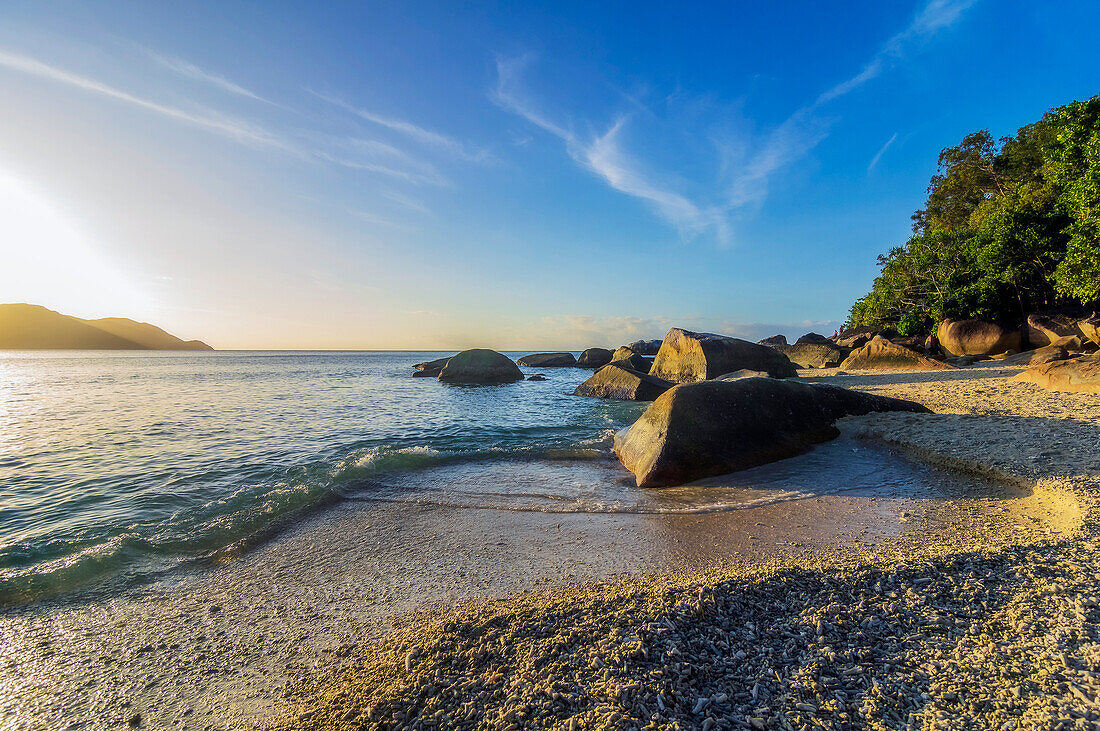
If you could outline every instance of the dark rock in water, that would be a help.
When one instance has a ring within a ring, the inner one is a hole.
[[[575,390],[574,395],[579,396],[641,401],[653,401],[675,384],[623,366],[623,361],[617,361],[601,368]]]
[[[576,366],[584,368],[599,368],[611,362],[612,358],[612,351],[602,348],[597,348],[585,349],[577,360]]]
[[[575,357],[572,353],[564,352],[557,352],[555,353],[540,353],[528,355],[523,357],[518,360],[518,364],[523,366],[544,368],[545,367],[571,367],[576,365],[577,361]]]
[[[716,381],[734,381],[746,378],[770,378],[769,374],[765,371],[742,369],[730,373],[724,374],[714,379]]]
[[[776,334],[778,335],[771,336],[758,341],[758,344],[773,347],[779,345],[787,345],[788,342],[785,336],[781,334]]]
[[[846,370],[877,370],[881,369],[930,371],[949,370],[952,366],[925,357],[914,351],[894,343],[880,336],[876,336],[869,342],[853,352],[838,366]]]
[[[1026,340],[1030,347],[1039,348],[1053,344],[1057,339],[1080,334],[1077,325],[1079,318],[1058,314],[1030,314],[1025,322]]]
[[[941,347],[948,355],[956,357],[967,355],[992,355],[1011,350],[1018,352],[1022,351],[1022,336],[1020,330],[1006,328],[998,324],[977,319],[959,320],[945,319],[940,325],[936,334]]]
[[[843,416],[881,411],[930,412],[917,403],[868,394],[828,385],[807,385],[792,381],[763,378],[748,378],[735,381],[713,381],[678,385],[659,397],[634,425],[616,435],[614,449],[621,462],[635,474],[638,487],[674,485],[748,468],[804,453],[815,444],[834,438],[839,432],[833,423]]]
[[[550,380],[542,374],[532,374],[525,379],[528,381],[545,381]]]
[[[486,384],[503,383],[523,380],[523,374],[511,359],[493,350],[487,349],[474,349],[462,352],[450,358],[439,374],[439,380],[450,383],[471,384]]]
[[[1100,394],[1100,353],[1074,359],[1046,363],[1033,367],[1013,377],[1017,380],[1029,381],[1049,390],[1068,392],[1078,392]]]
[[[792,363],[801,368],[828,368],[837,366],[845,357],[848,351],[827,340],[821,342],[803,343],[800,338],[800,342],[794,345],[780,346],[774,346],[776,350],[784,354]]]
[[[412,375],[415,377],[438,377],[443,368],[450,359],[451,356],[446,357],[426,362],[418,363],[413,366],[417,371]]]
[[[660,348],[662,341],[658,339],[653,340],[640,340],[630,343],[627,347],[639,355],[650,356],[656,355]]]
[[[677,328],[671,328],[666,336],[650,371],[653,376],[675,382],[689,382],[706,380],[740,369],[762,370],[777,378],[797,376],[797,370],[787,357],[773,348],[730,337],[707,333],[698,333]]]
[[[832,341],[826,337],[817,333],[811,332],[798,338],[795,344],[821,344],[825,343],[832,344]]]

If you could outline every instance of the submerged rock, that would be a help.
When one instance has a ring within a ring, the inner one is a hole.
[[[784,354],[792,363],[801,368],[826,368],[838,366],[848,352],[830,341],[826,340],[822,342],[800,342],[794,345],[780,346],[775,346],[776,350]]]
[[[578,396],[641,401],[652,401],[674,386],[675,384],[626,367],[621,360],[602,367],[574,391],[574,395]]]
[[[912,402],[878,396],[827,385],[807,385],[792,381],[763,378],[748,378],[735,381],[713,381],[678,385],[659,397],[634,425],[616,435],[614,449],[621,462],[634,474],[639,488],[673,485],[748,468],[804,453],[815,444],[834,438],[839,432],[833,423],[842,416],[880,411],[930,412],[925,407]]]
[[[413,375],[415,377],[438,377],[443,368],[450,359],[451,355],[446,357],[426,362],[417,363],[413,366],[416,371]]]
[[[576,367],[589,368],[599,368],[611,362],[612,358],[612,351],[600,347],[586,349],[582,352],[576,363]]]
[[[438,378],[445,382],[465,384],[486,384],[503,383],[523,380],[523,374],[512,360],[498,352],[488,349],[472,349],[460,353],[450,358],[440,372]]]
[[[1071,392],[1100,393],[1100,353],[1074,359],[1046,363],[1033,367],[1013,377],[1017,380],[1029,381],[1049,390]]]
[[[650,371],[651,375],[675,382],[690,382],[706,380],[740,369],[762,370],[777,378],[797,376],[796,368],[787,357],[773,348],[730,337],[715,334],[694,332],[672,327],[666,336]]]
[[[948,318],[941,323],[936,334],[942,350],[950,356],[979,355],[990,355],[1002,353],[1008,350],[1021,351],[1022,334],[1019,329],[1008,329],[998,324],[977,319],[972,319],[955,321]]]
[[[542,374],[532,374],[525,379],[528,381],[545,381],[550,380]]]
[[[553,353],[541,353],[531,354],[523,357],[518,360],[518,364],[523,366],[543,368],[546,367],[571,367],[576,365],[577,360],[573,354],[568,352],[557,352]]]
[[[896,344],[880,336],[875,336],[871,341],[853,352],[841,362],[839,367],[846,370],[874,370],[887,369],[932,371],[953,369],[951,365],[927,358],[912,350]]]

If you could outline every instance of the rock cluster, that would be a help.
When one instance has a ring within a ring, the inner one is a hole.
[[[788,358],[773,348],[730,337],[708,333],[699,333],[672,327],[666,336],[650,371],[651,375],[678,383],[702,381],[739,369],[762,370],[777,378],[797,376],[797,370]]]
[[[901,369],[931,371],[952,369],[950,365],[925,357],[916,352],[877,335],[861,347],[853,351],[839,366],[843,370]]]

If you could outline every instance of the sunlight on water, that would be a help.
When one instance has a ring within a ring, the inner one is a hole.
[[[551,452],[591,457],[608,432],[634,420],[644,406],[576,398],[569,394],[590,372],[578,369],[541,369],[551,380],[482,388],[451,387],[431,379],[412,379],[412,364],[437,355],[430,353],[128,353],[35,351],[0,354],[0,600],[25,598],[40,590],[56,590],[102,576],[175,565],[182,560],[204,556],[270,530],[299,513],[358,490],[361,482],[379,474],[401,475],[436,465],[494,455],[535,459]]]

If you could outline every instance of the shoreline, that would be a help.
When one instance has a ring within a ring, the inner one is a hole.
[[[403,727],[524,727],[556,723],[562,728],[610,727],[680,728],[869,728],[1048,727],[1100,720],[1094,699],[1100,687],[1097,601],[1091,584],[1099,558],[1094,490],[1100,486],[1093,439],[1100,421],[1100,401],[1084,395],[1054,393],[1004,379],[1020,369],[988,367],[947,374],[836,374],[803,371],[802,376],[927,403],[936,415],[878,414],[843,420],[852,433],[944,467],[1030,486],[1032,506],[1021,515],[1037,524],[1001,523],[969,505],[944,529],[855,554],[827,549],[805,560],[758,561],[755,565],[624,578],[454,606],[441,614],[411,616],[390,635],[358,646],[349,659],[330,664],[294,688],[282,715],[267,722],[270,728]],[[760,609],[762,598],[770,613],[744,636],[745,617]],[[795,589],[814,598],[795,607],[788,600]],[[1072,610],[1048,606],[1068,601]]]
[[[728,593],[744,585],[764,586],[786,572],[864,571],[861,566],[941,559],[978,541],[988,548],[1001,543],[1060,541],[1076,520],[1073,493],[1050,472],[1051,459],[999,464],[988,448],[963,449],[974,418],[958,394],[988,388],[990,372],[976,369],[945,387],[918,374],[845,376],[805,370],[802,376],[874,390],[938,388],[959,413],[928,415],[879,414],[842,420],[842,437],[801,456],[762,468],[767,472],[803,466],[803,471],[851,470],[847,449],[862,448],[903,480],[874,489],[812,493],[796,499],[720,512],[652,513],[510,511],[489,507],[347,501],[313,516],[262,545],[210,569],[176,572],[149,586],[84,602],[48,602],[44,606],[0,613],[0,631],[11,658],[0,669],[17,729],[84,721],[92,727],[125,725],[138,716],[142,728],[230,729],[243,727],[318,728],[346,726],[348,708],[332,704],[330,696],[364,687],[353,669],[376,668],[388,656],[403,688],[414,687],[400,657],[385,654],[410,631],[421,645],[452,636],[436,622],[441,617],[467,616],[466,625],[513,621],[540,606],[549,614],[568,610],[574,631],[624,602],[654,601],[668,594]],[[541,479],[621,480],[626,474],[616,463],[558,463]],[[1074,408],[1074,395],[1051,396],[1029,385],[1005,382],[1007,389],[1032,389],[1030,399],[1068,399],[1061,407]],[[1043,424],[1048,435],[1070,447],[1075,425]],[[966,473],[939,483],[928,455],[943,453],[941,466]],[[1019,447],[1013,422],[982,433]],[[512,640],[524,647],[531,624],[517,623]],[[698,492],[724,490],[721,478],[711,478]],[[514,463],[489,477],[517,479]],[[557,667],[559,673],[584,671],[585,662]],[[689,713],[680,721],[696,727],[706,720]],[[604,716],[583,716],[585,726]]]

